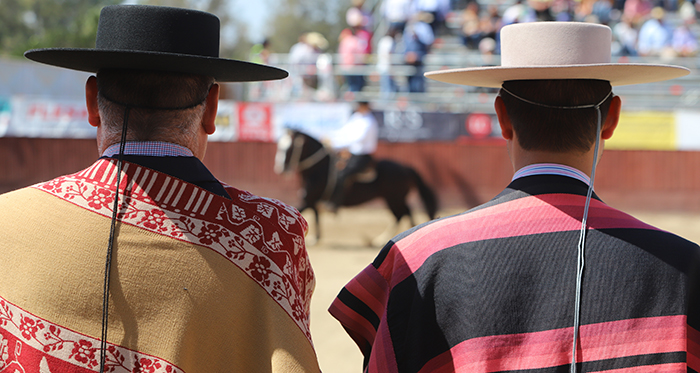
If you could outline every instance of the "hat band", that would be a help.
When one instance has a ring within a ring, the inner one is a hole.
[[[501,89],[509,94],[514,97],[524,102],[538,106],[549,108],[558,109],[577,109],[594,108],[598,109],[612,94],[612,88],[609,92],[601,101],[596,104],[581,105],[575,106],[556,106],[544,104],[532,101],[519,96],[513,93],[502,86]]]
[[[122,102],[114,99],[110,97],[103,92],[98,93],[105,99],[115,104],[131,108],[139,109],[158,110],[176,111],[190,109],[198,106],[204,103],[206,100],[212,85],[207,89],[205,96],[192,104],[179,107],[162,107],[143,105],[136,105],[129,103]]]

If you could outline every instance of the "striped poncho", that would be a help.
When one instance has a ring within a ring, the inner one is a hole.
[[[375,260],[343,288],[330,308],[331,314],[339,320],[364,354],[366,372],[568,372],[571,359],[575,296],[577,249],[587,185],[573,178],[557,175],[533,175],[517,179],[492,201],[465,213],[432,221],[398,236],[387,244]],[[700,286],[700,248],[691,242],[643,223],[604,204],[594,195],[589,212],[585,266],[582,291],[581,322],[577,356],[579,372],[606,372],[623,373],[700,371]]]

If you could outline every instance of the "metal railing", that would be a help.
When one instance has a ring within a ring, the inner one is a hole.
[[[497,90],[441,83],[426,79],[426,92],[409,92],[405,90],[392,95],[383,94],[380,90],[379,75],[375,62],[377,57],[370,55],[365,64],[351,67],[344,67],[339,64],[339,55],[325,54],[322,63],[301,68],[287,63],[287,54],[273,54],[269,63],[290,71],[290,78],[284,81],[270,84],[266,91],[272,94],[248,95],[247,100],[288,101],[346,101],[369,100],[379,109],[385,106],[395,106],[398,101],[407,101],[428,110],[455,112],[475,111],[493,112],[493,101]],[[629,58],[613,57],[614,61],[625,62],[680,65],[689,68],[691,72],[688,76],[664,82],[615,87],[613,92],[623,99],[625,110],[631,111],[640,110],[669,111],[681,109],[697,109],[700,105],[700,59],[693,57],[667,59],[657,58]],[[500,64],[499,55],[483,56],[477,52],[464,50],[456,53],[432,53],[426,56],[424,63],[424,72],[449,68],[468,67]],[[399,86],[407,87],[406,78],[415,73],[415,67],[403,64],[402,55],[392,55],[391,75]],[[348,75],[364,75],[366,83],[362,91],[349,93],[343,79]],[[317,90],[303,86],[303,75],[314,77],[318,85]]]

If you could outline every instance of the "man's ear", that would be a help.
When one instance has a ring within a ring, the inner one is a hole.
[[[602,126],[601,131],[601,137],[603,140],[607,140],[611,138],[618,124],[621,110],[621,99],[617,96],[613,96],[607,115],[605,121]]]
[[[206,108],[202,120],[202,125],[205,132],[209,135],[213,134],[215,131],[215,124],[216,116],[218,108],[218,100],[220,89],[219,83],[214,83],[210,89],[206,99]]]
[[[513,140],[513,129],[512,124],[509,118],[506,110],[505,105],[501,97],[497,95],[495,102],[495,108],[497,116],[501,130],[502,137],[507,140]]]
[[[97,99],[98,93],[97,82],[95,76],[90,76],[87,81],[85,89],[86,101],[86,105],[88,113],[88,121],[92,126],[97,127],[101,125],[101,120],[99,112],[98,97]]]

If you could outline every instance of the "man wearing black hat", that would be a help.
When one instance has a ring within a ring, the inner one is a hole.
[[[686,75],[690,71],[680,66],[610,63],[611,30],[607,26],[578,22],[536,22],[504,26],[501,31],[501,66],[477,67],[430,72],[426,76],[437,81],[501,89],[494,105],[515,173],[512,182],[489,202],[461,214],[438,219],[398,235],[385,246],[374,262],[347,284],[329,310],[339,320],[364,353],[366,372],[700,372],[700,248],[694,243],[648,225],[604,203],[593,191],[596,166],[606,140],[612,137],[620,117],[621,99],[612,94],[612,86],[668,80]]]
[[[309,330],[309,309],[314,279],[303,241],[308,225],[296,210],[276,200],[259,197],[218,182],[202,163],[209,134],[214,133],[220,81],[259,81],[285,78],[287,73],[276,68],[218,57],[219,21],[214,15],[185,9],[143,6],[113,6],[102,9],[95,50],[57,48],[27,51],[27,58],[56,66],[97,73],[86,82],[86,99],[89,123],[97,128],[97,145],[102,158],[85,170],[0,196],[0,371],[11,364],[28,372],[81,372],[86,371],[133,372],[319,372]]]

